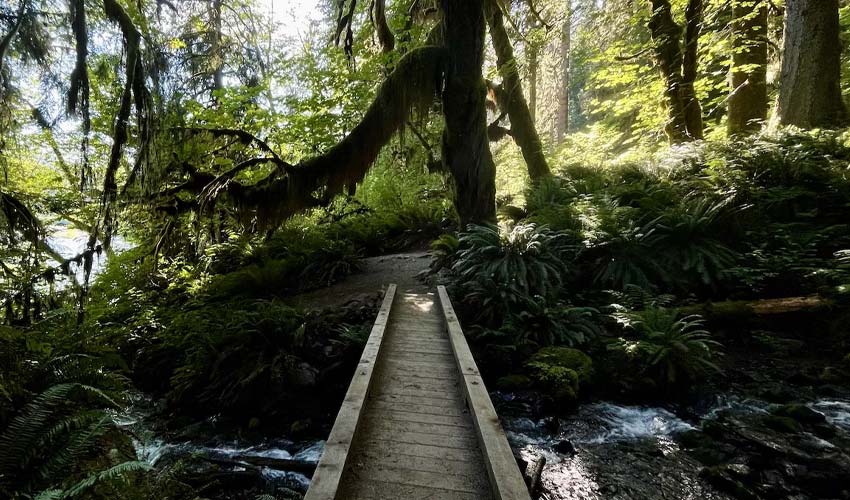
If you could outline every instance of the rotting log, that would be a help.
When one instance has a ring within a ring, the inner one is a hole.
[[[808,296],[762,299],[751,301],[734,301],[710,302],[678,308],[679,312],[685,315],[690,314],[699,314],[709,319],[718,319],[751,316],[764,316],[800,312],[811,312],[829,308],[835,305],[834,300],[816,295]]]

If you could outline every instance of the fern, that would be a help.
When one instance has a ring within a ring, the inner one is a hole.
[[[66,498],[76,495],[72,490],[59,490],[54,486],[68,484],[68,479],[79,472],[79,466],[101,451],[103,436],[116,428],[109,411],[120,407],[119,400],[122,393],[124,378],[103,369],[101,361],[91,356],[70,355],[55,358],[44,364],[40,379],[53,383],[22,408],[0,435],[0,489],[25,494],[40,490],[39,498]],[[89,476],[90,480],[111,477],[125,470],[119,467],[100,476]]]
[[[525,296],[549,296],[559,291],[569,270],[565,263],[568,259],[568,253],[573,249],[564,235],[550,231],[545,227],[538,227],[533,224],[517,225],[503,235],[496,226],[470,225],[459,238],[460,250],[458,258],[452,268],[465,284],[493,282],[502,287],[512,287]]]
[[[661,383],[668,386],[697,381],[710,372],[720,373],[721,369],[711,360],[723,345],[712,339],[711,335],[704,327],[704,319],[697,314],[679,318],[676,310],[655,307],[651,307],[642,311],[628,314],[628,327],[636,333],[636,339],[632,340],[621,338],[610,344],[609,349],[622,352],[638,363],[642,372],[652,376]]]
[[[73,498],[80,495],[97,484],[103,482],[123,479],[130,473],[150,470],[151,466],[145,462],[139,461],[126,461],[101,471],[91,474],[87,477],[63,492],[63,496],[58,498]]]

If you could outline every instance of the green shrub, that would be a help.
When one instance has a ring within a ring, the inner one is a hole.
[[[711,334],[703,328],[703,319],[697,315],[686,316],[679,320],[677,310],[654,307],[650,307],[640,312],[626,313],[620,318],[633,335],[617,339],[609,345],[609,349],[622,354],[637,367],[640,374],[646,374],[663,386],[673,387],[702,380],[709,372],[720,373],[720,369],[712,360],[722,345],[711,338]]]
[[[130,473],[149,469],[148,465],[137,460],[127,437],[113,423],[113,412],[120,410],[127,385],[124,378],[105,368],[98,358],[86,355],[67,355],[53,358],[40,369],[33,382],[42,388],[24,404],[0,433],[0,493],[5,497],[19,497],[30,498],[30,494],[38,494],[39,498],[70,498],[80,495],[97,484],[123,478]]]
[[[564,235],[553,232],[544,227],[538,227],[533,224],[517,225],[509,231],[502,234],[497,226],[471,225],[459,236],[460,248],[458,257],[452,268],[459,276],[462,283],[495,283],[500,287],[513,288],[525,296],[549,296],[558,292],[562,286],[569,271],[566,263],[572,247]]]
[[[498,339],[511,345],[518,346],[530,344],[540,346],[566,345],[571,346],[585,344],[601,335],[604,331],[601,322],[601,315],[597,309],[590,307],[576,307],[563,303],[548,304],[541,298],[524,299],[519,296],[516,301],[510,304],[502,325],[498,330],[484,330],[480,337]]]

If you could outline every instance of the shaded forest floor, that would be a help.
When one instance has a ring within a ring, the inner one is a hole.
[[[425,250],[390,254],[362,259],[360,270],[328,287],[318,289],[292,297],[292,304],[309,309],[319,309],[339,306],[363,296],[385,291],[389,284],[397,284],[399,293],[427,291],[428,287],[417,278],[422,272],[429,269],[430,256]]]

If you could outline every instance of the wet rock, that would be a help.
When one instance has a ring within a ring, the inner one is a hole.
[[[824,384],[840,384],[844,382],[848,378],[846,373],[842,370],[838,368],[829,366],[824,368],[821,372],[819,376],[819,381]]]
[[[553,445],[553,450],[558,453],[573,456],[571,455],[576,455],[577,451],[573,444],[570,440],[561,440]]]
[[[559,418],[555,417],[551,417],[544,420],[544,426],[548,433],[556,435],[559,434],[561,430],[561,422]]]
[[[737,463],[733,465],[721,465],[704,468],[700,474],[707,482],[719,490],[730,494],[737,498],[745,500],[755,500],[759,498],[754,492],[745,486],[739,478],[741,477],[740,471],[737,467]]]
[[[848,396],[848,391],[846,388],[839,385],[831,384],[825,384],[817,387],[816,391],[818,395],[835,398],[846,397]]]
[[[774,415],[791,418],[803,424],[821,424],[826,422],[826,418],[823,414],[812,409],[802,404],[787,404],[778,408],[773,411]]]
[[[798,433],[802,431],[802,428],[799,422],[792,418],[786,416],[770,415],[762,417],[762,421],[765,426],[778,432],[787,433]]]
[[[802,370],[794,373],[787,377],[786,381],[792,384],[802,386],[810,386],[817,385],[819,381],[817,376],[810,373],[806,370]]]
[[[844,454],[835,454],[810,461],[805,468],[798,475],[796,482],[804,489],[822,498],[848,498],[850,490],[850,462]]]
[[[833,425],[826,423],[822,424],[817,424],[812,427],[812,432],[820,438],[825,439],[829,439],[835,436],[837,432],[836,428]]]
[[[772,403],[785,404],[792,402],[797,397],[795,393],[786,387],[778,384],[770,386],[759,391],[758,395],[760,398]]]
[[[698,430],[690,430],[679,434],[678,439],[681,446],[686,449],[692,449],[701,447],[710,446],[714,441],[706,434]]]

